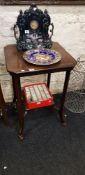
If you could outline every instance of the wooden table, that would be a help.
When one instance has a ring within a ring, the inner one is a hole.
[[[58,72],[66,72],[65,80],[63,89],[63,93],[62,94],[60,108],[59,113],[61,121],[62,122],[64,123],[65,122],[63,112],[64,103],[67,89],[68,84],[69,80],[70,73],[72,69],[73,69],[76,64],[76,62],[74,58],[66,51],[65,50],[61,45],[55,42],[54,41],[52,48],[53,49],[57,51],[59,51],[62,56],[62,57],[61,61],[55,64],[47,66],[39,66],[28,63],[23,59],[23,51],[19,51],[16,49],[16,45],[8,45],[4,48],[6,63],[7,70],[10,74],[12,77],[13,84],[14,96],[14,101],[16,101],[16,105],[18,110],[19,120],[19,127],[18,134],[21,140],[22,139],[23,139],[24,120],[24,112],[25,112],[22,107],[23,104],[22,99],[21,90],[20,77],[36,75],[44,74],[48,74],[47,85],[49,88],[50,82],[51,73]]]

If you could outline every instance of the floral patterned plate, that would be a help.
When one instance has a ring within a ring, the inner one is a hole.
[[[59,52],[53,50],[47,49],[42,49],[40,50],[30,50],[25,52],[23,56],[24,59],[29,63],[35,64],[38,65],[49,65],[59,62],[61,60],[61,56]]]

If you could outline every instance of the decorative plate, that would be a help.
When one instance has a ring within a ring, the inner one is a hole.
[[[23,56],[23,57],[27,62],[38,65],[49,65],[59,62],[61,60],[61,56],[59,52],[53,50],[47,49],[43,49],[39,50],[30,50],[25,52]]]

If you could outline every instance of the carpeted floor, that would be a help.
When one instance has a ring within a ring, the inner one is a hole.
[[[9,112],[10,116],[10,120],[12,124],[12,128],[6,128],[3,123],[1,119],[0,120],[0,175],[85,175],[85,114],[80,115],[69,113],[67,110],[68,118],[68,124],[67,128],[62,127],[60,123],[58,118],[58,114],[52,109],[54,108],[41,108],[43,109],[38,109],[30,111],[28,113],[25,120],[25,138],[23,142],[19,140],[16,133],[17,123],[18,118],[10,108]]]

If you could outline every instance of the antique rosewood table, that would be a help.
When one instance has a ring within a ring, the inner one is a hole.
[[[46,74],[48,75],[47,84],[48,88],[50,84],[50,81],[51,73],[58,72],[66,72],[65,80],[62,95],[60,105],[59,113],[60,119],[62,123],[65,123],[64,115],[63,114],[63,110],[66,93],[69,80],[70,73],[72,69],[73,69],[76,64],[76,62],[74,58],[59,44],[55,42],[54,41],[52,48],[53,49],[57,51],[59,51],[62,56],[62,58],[60,62],[47,66],[39,66],[28,63],[23,59],[23,51],[19,51],[16,49],[16,45],[8,45],[4,48],[6,63],[7,70],[10,74],[12,77],[13,84],[14,96],[14,101],[16,102],[17,110],[18,108],[19,122],[19,127],[18,134],[21,140],[22,139],[23,139],[24,120],[24,115],[25,111],[24,111],[22,106],[23,106],[22,94],[21,90],[20,77],[29,76],[35,75]]]

